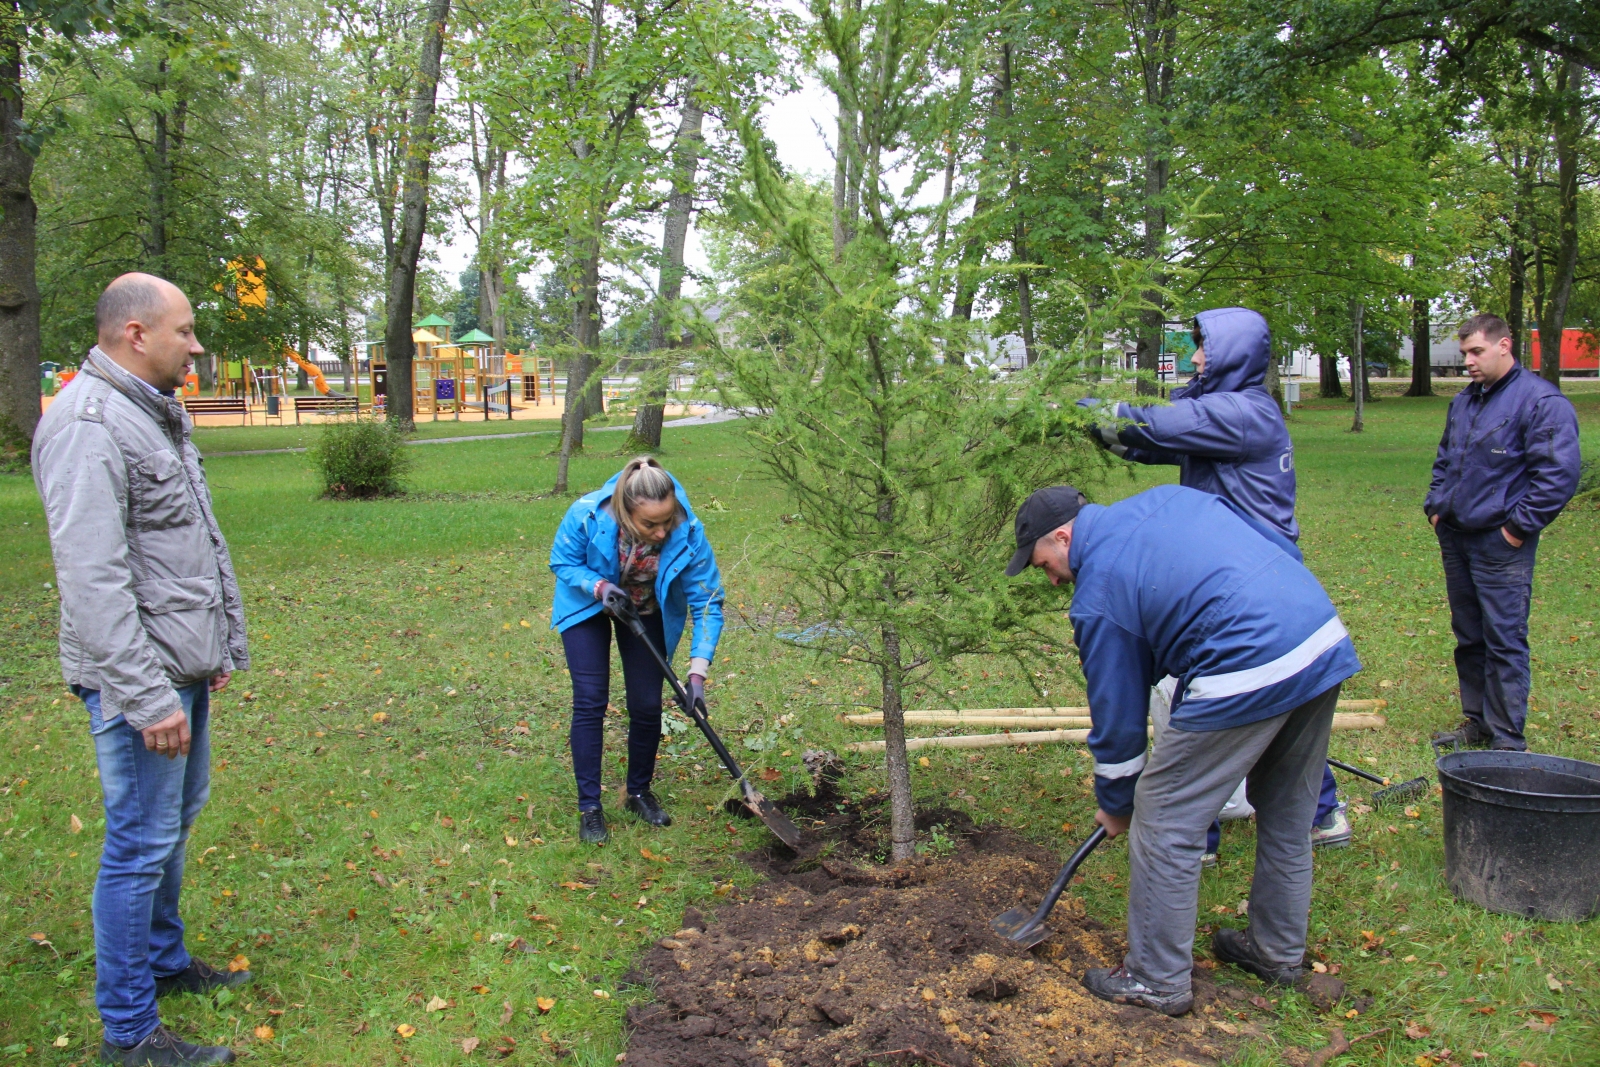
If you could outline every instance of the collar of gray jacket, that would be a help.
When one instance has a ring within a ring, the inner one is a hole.
[[[90,349],[85,370],[103,379],[134,403],[147,411],[158,420],[178,430],[180,437],[184,419],[184,411],[181,401],[157,391],[122,367],[96,345]]]

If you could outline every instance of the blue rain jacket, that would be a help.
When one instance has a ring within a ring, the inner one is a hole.
[[[1514,367],[1487,390],[1475,381],[1452,399],[1424,507],[1425,513],[1462,530],[1475,531],[1504,528],[1523,540],[1550,524],[1575,494],[1581,465],[1578,425],[1574,406],[1557,387],[1521,367]]]
[[[662,615],[667,660],[671,661],[688,620],[694,621],[690,656],[713,660],[722,627],[724,594],[713,550],[680,482],[673,478],[676,496],[686,515],[662,546],[655,592]],[[600,613],[603,607],[594,597],[595,584],[602,579],[616,584],[621,579],[618,552],[618,522],[602,505],[610,500],[620,472],[598,490],[580,497],[569,509],[558,528],[551,549],[549,566],[556,578],[551,627],[561,632]]]
[[[1296,488],[1293,446],[1281,411],[1264,385],[1270,354],[1270,332],[1264,317],[1252,310],[1236,307],[1203,311],[1197,316],[1206,357],[1205,373],[1171,394],[1171,405],[1136,407],[1124,402],[1116,407],[1117,416],[1133,421],[1119,429],[1118,440],[1127,447],[1126,458],[1146,464],[1174,464],[1180,466],[1180,484],[1234,501],[1245,511],[1269,523],[1293,541],[1300,534],[1294,515]]]
[[[1214,495],[1176,486],[1159,486],[1109,506],[1087,505],[1078,513],[1068,560],[1076,581],[1069,614],[1087,684],[1092,723],[1088,744],[1095,761],[1095,786],[1099,805],[1111,815],[1132,812],[1135,784],[1146,759],[1149,692],[1156,679],[1169,674],[1179,679],[1171,714],[1172,727],[1192,732],[1238,727],[1283,714],[1358,672],[1362,665],[1330,599],[1287,540]]]

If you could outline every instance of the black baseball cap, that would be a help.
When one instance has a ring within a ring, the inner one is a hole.
[[[1088,499],[1076,488],[1071,486],[1053,486],[1033,492],[1020,507],[1015,520],[1015,532],[1017,549],[1005,571],[1008,577],[1015,577],[1030,565],[1031,555],[1038,540],[1074,519]]]

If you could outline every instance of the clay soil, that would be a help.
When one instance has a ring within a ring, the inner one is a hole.
[[[941,824],[948,852],[901,865],[874,865],[887,812],[872,801],[861,807],[793,796],[780,803],[807,829],[808,843],[802,855],[762,853],[748,858],[768,877],[747,898],[720,907],[713,919],[690,908],[681,931],[650,949],[640,966],[656,1000],[630,1010],[631,1038],[624,1062],[632,1067],[851,1067],[923,1064],[962,1067],[1070,1065],[1174,1067],[1215,1063],[1257,1029],[1249,1021],[1250,994],[1214,983],[1204,963],[1194,972],[1195,1010],[1177,1020],[1141,1008],[1110,1004],[1087,994],[1078,981],[1086,968],[1118,964],[1127,946],[1118,932],[1085,915],[1082,902],[1067,893],[1052,914],[1053,938],[1027,951],[991,933],[988,919],[1015,905],[1036,906],[1063,859],[1000,829],[974,827],[963,813],[941,809],[919,816],[920,831]]]

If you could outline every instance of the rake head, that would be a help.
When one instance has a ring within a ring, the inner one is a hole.
[[[1372,794],[1371,801],[1374,807],[1389,803],[1398,802],[1421,797],[1426,795],[1430,787],[1428,779],[1424,777],[1419,777],[1378,790]]]

